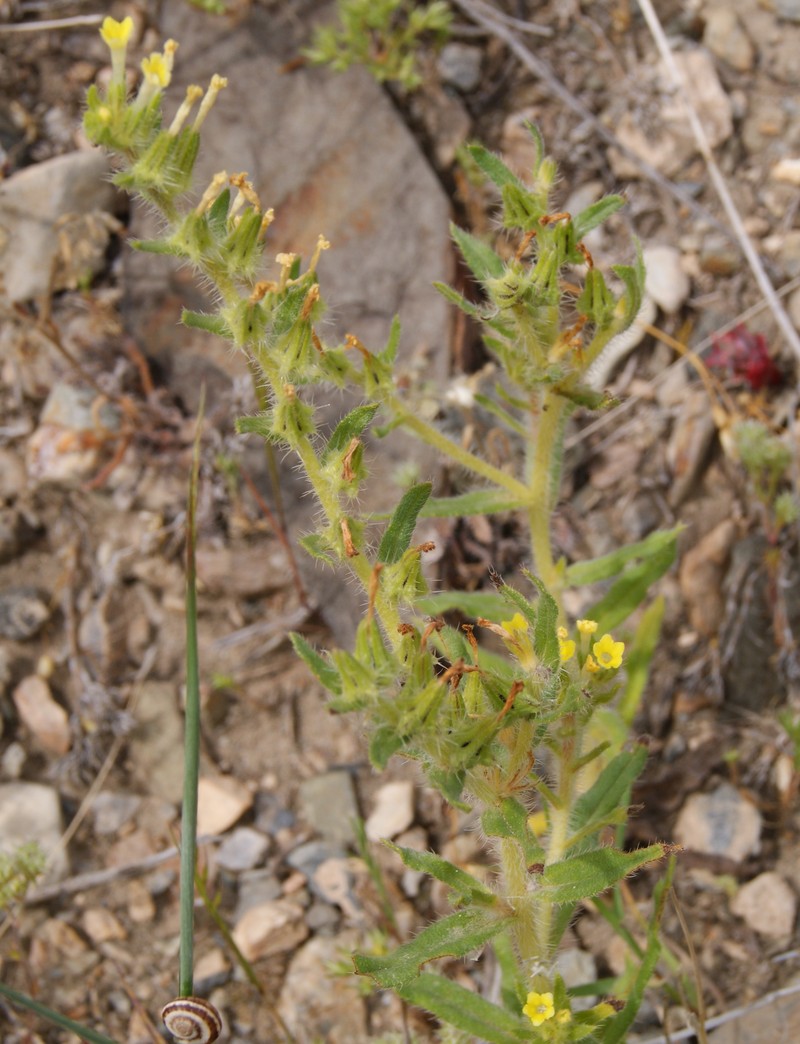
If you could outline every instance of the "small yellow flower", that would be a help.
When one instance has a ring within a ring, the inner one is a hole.
[[[515,631],[520,631],[524,633],[528,632],[528,623],[522,615],[522,614],[518,612],[509,620],[505,620],[501,621],[501,626],[507,631],[511,633]]]
[[[561,1009],[556,1013],[555,1018],[555,1022],[562,1024],[566,1024],[570,1022],[572,1017],[572,1012],[568,1009]]]
[[[171,72],[164,55],[158,52],[154,52],[148,57],[143,59],[141,63],[141,68],[146,82],[151,89],[162,89],[168,86],[171,78]]]
[[[554,1016],[555,1012],[553,1000],[553,994],[549,992],[545,993],[528,992],[526,1003],[522,1009],[523,1013],[528,1016],[534,1027],[538,1027]]]
[[[102,39],[112,51],[125,49],[130,39],[133,29],[133,18],[128,16],[119,22],[108,15],[103,21],[100,31]]]
[[[561,640],[567,639],[568,635],[568,632],[566,628],[562,626],[557,628],[557,637]]]
[[[559,638],[559,651],[560,659],[562,663],[567,661],[575,654],[576,644],[574,640],[567,639],[567,640]]]
[[[541,810],[530,815],[527,820],[527,824],[529,828],[534,834],[538,838],[542,837],[548,828],[548,821],[546,813]]]
[[[588,619],[580,619],[575,622],[580,635],[593,635],[597,630],[598,626],[598,622]]]
[[[584,665],[585,669],[590,673],[594,673],[598,672],[601,668],[600,667],[591,654],[588,654],[586,658]]]
[[[507,649],[515,656],[523,667],[534,667],[536,663],[536,658],[531,641],[527,635],[529,627],[528,622],[518,611],[510,620],[501,621],[501,629],[506,634],[501,636]]]
[[[592,651],[599,665],[604,668],[617,669],[621,664],[625,646],[623,642],[616,642],[610,634],[604,634],[598,642],[594,643]]]

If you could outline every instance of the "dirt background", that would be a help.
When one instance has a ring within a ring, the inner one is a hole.
[[[234,435],[234,418],[255,408],[246,367],[223,346],[177,325],[182,306],[203,306],[189,273],[131,251],[125,237],[146,234],[154,219],[109,192],[78,128],[85,88],[108,69],[94,25],[15,32],[18,25],[93,13],[88,4],[23,1],[0,5],[0,218],[5,286],[0,349],[0,847],[34,835],[55,851],[49,880],[0,924],[3,980],[128,1044],[160,1039],[157,1012],[175,992],[178,914],[176,839],[179,825],[184,631],[182,553],[188,467],[201,382],[209,395],[202,447],[199,565],[204,724],[202,809],[209,888],[254,963],[263,992],[246,982],[207,911],[198,907],[198,989],[224,1012],[226,1041],[415,1039],[433,1039],[424,1019],[328,970],[389,925],[353,834],[352,815],[363,813],[372,833],[435,848],[474,872],[489,873],[470,817],[452,817],[407,765],[393,764],[386,781],[371,773],[358,723],[333,717],[284,637],[293,628],[323,647],[350,636],[360,605],[352,587],[309,566],[295,546],[311,515],[298,475],[278,460],[279,498],[262,447]],[[796,365],[740,253],[673,95],[659,79],[653,39],[633,2],[467,4],[456,12],[451,49],[421,54],[423,86],[414,96],[384,90],[359,71],[339,76],[294,62],[326,6],[251,2],[220,20],[176,1],[108,6],[114,16],[135,15],[135,58],[179,38],[178,84],[224,72],[232,85],[207,123],[204,170],[247,168],[267,204],[276,206],[275,249],[307,250],[321,230],[335,243],[320,272],[330,309],[326,338],[351,330],[379,349],[396,311],[404,323],[402,367],[424,389],[422,407],[450,431],[504,460],[513,452],[484,416],[466,409],[464,390],[490,378],[478,335],[449,312],[428,285],[436,278],[467,285],[447,237],[448,218],[498,239],[494,196],[459,160],[462,142],[478,138],[523,170],[530,153],[522,121],[536,121],[561,169],[561,205],[570,210],[603,191],[624,191],[629,204],[591,248],[603,264],[631,260],[633,238],[669,249],[650,266],[678,295],[651,320],[658,330],[711,357],[712,392],[669,343],[651,333],[610,374],[621,406],[597,419],[578,415],[568,438],[563,499],[554,525],[560,553],[585,558],[682,521],[681,561],[659,585],[666,602],[664,634],[636,728],[650,737],[651,759],[638,792],[630,843],[677,838],[685,845],[666,931],[674,961],[666,993],[654,991],[630,1040],[693,1039],[676,969],[701,986],[705,1017],[762,1004],[714,1032],[714,1041],[792,1040],[798,1023],[795,906],[799,882],[795,750],[777,714],[798,709],[797,531],[791,526],[778,539],[729,447],[734,418],[761,418],[796,452]],[[691,84],[708,101],[717,159],[728,189],[795,324],[800,326],[800,102],[800,11],[792,2],[669,3],[656,8],[676,51],[697,57]],[[438,576],[471,590],[485,585],[490,564],[511,578],[526,554],[516,519],[509,516],[434,526]],[[563,971],[577,984],[621,971],[625,961],[602,921],[587,908],[568,935]],[[447,907],[445,897],[375,847],[402,937]],[[433,476],[442,491],[457,489],[460,478],[403,442],[376,471],[368,503],[391,505],[399,468]],[[71,1038],[0,1002],[2,1041],[65,1041]],[[493,963],[483,959],[447,972],[491,992]],[[660,177],[647,176],[618,146],[638,148]],[[654,880],[644,874],[631,885],[631,904],[645,898]],[[791,468],[780,488],[796,488]]]

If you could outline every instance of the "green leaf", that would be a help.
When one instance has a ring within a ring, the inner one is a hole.
[[[546,854],[528,825],[529,814],[523,805],[513,798],[507,797],[497,807],[486,809],[481,817],[481,827],[488,836],[512,838],[519,842],[528,865],[543,862]]]
[[[488,1044],[523,1044],[532,1040],[530,1023],[483,998],[479,995],[442,976],[424,973],[397,991],[405,1001],[431,1013],[445,1024],[450,1025]]]
[[[135,239],[129,241],[131,246],[138,251],[170,256],[184,256],[182,251],[180,251],[170,239],[142,240]]]
[[[432,498],[426,503],[419,515],[424,518],[433,517],[464,517],[473,515],[492,514],[500,511],[515,510],[523,506],[519,499],[502,490],[484,489],[450,497]]]
[[[637,744],[632,751],[622,751],[605,767],[588,791],[579,798],[575,805],[571,819],[576,830],[585,828],[595,821],[604,821],[605,817],[622,805],[627,805],[629,792],[632,784],[642,771],[647,758],[647,747],[643,744]]]
[[[232,334],[229,326],[221,316],[214,314],[207,314],[184,309],[181,316],[181,322],[187,327],[201,330],[232,341]]]
[[[227,231],[227,219],[231,195],[230,188],[226,187],[220,194],[214,202],[208,212],[208,225],[212,232],[220,239]]]
[[[452,223],[450,227],[451,234],[459,248],[468,266],[477,279],[482,283],[491,278],[501,278],[505,270],[504,262],[489,246],[474,236]]]
[[[342,691],[341,677],[333,665],[323,657],[297,632],[290,632],[289,636],[296,653],[306,664],[314,675],[326,689],[336,695],[340,695]]]
[[[616,709],[627,726],[631,727],[639,707],[646,684],[653,656],[658,643],[665,607],[664,597],[659,595],[643,613],[633,641],[626,650],[626,686]]]
[[[639,542],[622,547],[604,556],[584,562],[577,562],[567,568],[565,578],[568,586],[575,587],[588,585],[611,578],[621,572],[629,562],[648,557],[660,553],[665,547],[673,546],[685,526],[679,525],[672,529],[655,531]]]
[[[390,565],[398,562],[409,546],[419,514],[429,497],[432,489],[432,484],[427,482],[414,485],[406,491],[396,509],[381,541],[378,552],[378,561]]]
[[[539,885],[546,893],[549,901],[557,904],[574,903],[582,899],[593,898],[648,863],[666,856],[666,848],[659,843],[631,852],[625,852],[609,847],[605,847],[582,853],[545,867],[539,878]]]
[[[298,541],[301,547],[312,557],[329,565],[334,566],[337,560],[330,552],[330,547],[326,540],[318,534],[311,533],[302,537]]]
[[[524,438],[528,438],[528,432],[525,426],[497,403],[486,395],[480,394],[474,394],[475,402],[494,415],[513,431],[517,434]]]
[[[557,634],[558,618],[558,607],[556,601],[549,593],[540,579],[527,570],[523,570],[524,575],[536,586],[539,592],[539,598],[537,604],[536,621],[533,633],[533,642],[534,650],[542,663],[546,666],[552,668],[557,667],[560,661],[559,646]]]
[[[573,217],[573,226],[576,239],[581,240],[591,231],[600,225],[621,208],[625,203],[624,198],[618,195],[609,195],[592,204],[577,215]]]
[[[237,418],[235,423],[235,427],[238,434],[255,434],[265,439],[270,440],[274,438],[272,419],[272,413],[264,413],[252,416],[245,416]]]
[[[654,912],[648,926],[647,945],[645,952],[640,961],[635,979],[624,1008],[606,1024],[601,1040],[603,1044],[617,1044],[624,1039],[641,1005],[645,990],[655,970],[662,953],[661,926],[668,896],[674,874],[676,861],[674,857],[670,859],[666,874],[658,883],[654,892]]]
[[[386,847],[397,853],[408,868],[417,871],[421,871],[441,881],[456,892],[463,900],[480,905],[493,905],[497,903],[497,897],[476,878],[443,858],[431,852],[423,852],[399,846],[389,841],[383,841]]]
[[[524,191],[525,187],[521,180],[513,173],[497,155],[491,152],[478,143],[466,146],[468,151],[478,166],[500,190],[505,186],[511,184]]]
[[[394,363],[398,349],[401,331],[401,326],[399,316],[395,315],[392,320],[389,337],[386,346],[381,354],[381,358],[383,362],[390,366]]]
[[[443,591],[421,597],[415,604],[420,612],[436,616],[456,609],[469,617],[483,617],[498,622],[507,617],[507,603],[499,594],[488,591],[469,592],[451,591]]]
[[[433,286],[446,300],[455,305],[465,313],[478,320],[482,319],[483,314],[480,308],[474,304],[470,302],[455,290],[448,285],[440,282],[434,282]]]
[[[383,770],[392,756],[403,747],[405,741],[404,737],[398,734],[396,728],[387,725],[377,728],[373,733],[370,739],[369,750],[370,763],[378,770]]]
[[[402,945],[386,956],[354,955],[354,964],[358,974],[369,975],[380,987],[397,990],[401,989],[417,977],[423,965],[442,956],[463,957],[481,948],[508,925],[514,916],[510,911],[503,916],[484,908],[462,910],[440,919],[424,929],[410,941]]]
[[[355,408],[340,420],[329,439],[321,457],[321,463],[325,464],[336,454],[346,451],[353,438],[358,438],[366,429],[379,408],[379,403],[369,403]]]
[[[674,544],[663,548],[657,553],[638,564],[627,569],[602,599],[589,610],[588,616],[598,622],[600,633],[610,631],[629,617],[646,598],[651,585],[669,570],[675,559],[676,549]]]

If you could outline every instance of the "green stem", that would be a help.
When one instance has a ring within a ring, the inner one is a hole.
[[[394,413],[398,420],[422,441],[439,451],[445,456],[466,469],[509,491],[518,498],[521,506],[530,503],[530,492],[525,484],[473,454],[440,432],[435,427],[409,411],[396,395],[388,394],[385,403]]]
[[[180,878],[180,903],[179,997],[193,996],[193,927],[199,763],[200,729],[199,662],[197,631],[196,567],[195,555],[196,539],[196,511],[199,470],[199,455],[201,424],[204,404],[204,387],[201,395],[190,482],[187,521],[186,634],[186,692],[184,760],[184,786],[181,843]]]
[[[529,524],[534,571],[559,604],[561,579],[554,563],[551,538],[551,517],[554,504],[553,476],[557,466],[556,456],[563,417],[568,404],[564,397],[547,390],[532,412],[532,436],[529,444],[528,481]]]
[[[113,1040],[84,1026],[77,1022],[15,990],[0,981],[0,994],[17,1006],[30,1011],[53,1024],[92,1044],[114,1044]]]

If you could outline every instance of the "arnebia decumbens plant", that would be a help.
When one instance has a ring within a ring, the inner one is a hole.
[[[553,961],[561,938],[580,902],[613,892],[622,879],[669,852],[663,843],[628,852],[622,845],[631,787],[643,766],[647,750],[629,736],[660,625],[661,604],[651,602],[624,643],[616,635],[675,557],[675,532],[658,533],[600,559],[569,564],[554,557],[550,524],[558,498],[564,427],[574,409],[603,409],[609,402],[583,379],[608,342],[627,328],[641,306],[642,262],[613,268],[615,292],[583,243],[584,237],[623,204],[611,196],[574,215],[554,211],[550,201],[557,170],[532,127],[538,157],[525,183],[480,145],[471,148],[473,159],[502,194],[502,220],[515,253],[509,262],[468,232],[453,228],[453,237],[485,295],[483,304],[472,304],[444,285],[437,290],[484,326],[486,345],[504,373],[493,394],[481,400],[502,426],[522,437],[526,448],[517,473],[494,466],[423,419],[393,372],[400,329],[396,322],[379,352],[349,334],[341,344],[325,344],[318,330],[324,307],[316,271],[320,253],[331,245],[322,237],[306,265],[293,253],[268,257],[270,210],[264,208],[246,174],[220,173],[190,197],[190,182],[203,124],[225,80],[214,75],[207,90],[190,86],[174,117],[165,119],[162,107],[177,45],[171,41],[142,62],[143,82],[134,98],[126,92],[125,51],[132,24],[108,18],[100,31],[111,50],[113,71],[107,91],[91,87],[84,123],[91,140],[113,152],[120,163],[115,182],[155,206],[166,221],[162,237],[135,246],[186,261],[216,290],[212,314],[184,313],[183,322],[223,336],[247,355],[268,392],[269,409],[238,421],[239,430],[285,447],[299,461],[319,506],[319,526],[301,542],[317,560],[352,573],[363,588],[366,606],[352,650],[315,651],[299,634],[292,637],[296,650],[330,694],[334,711],[359,712],[367,722],[371,762],[380,770],[394,753],[416,760],[429,783],[455,807],[475,809],[498,870],[494,882],[485,884],[437,855],[393,847],[405,864],[449,885],[454,910],[390,953],[355,955],[355,970],[437,1016],[449,1041],[622,1041],[662,953],[659,930],[666,894],[666,877],[656,886],[650,920],[635,934],[623,928],[620,898],[596,900],[630,944],[629,967],[606,1000],[577,1011]],[[514,509],[527,518],[531,559],[524,591],[491,574],[492,592],[476,596],[427,590],[420,562],[432,545],[412,543],[416,522],[425,515],[458,516]],[[375,420],[403,428],[475,477],[474,490],[454,498],[434,498],[430,481],[410,486],[374,541],[375,522],[359,511],[358,495],[366,476],[363,438]],[[502,971],[500,994],[491,1001],[425,967],[438,957],[464,957],[491,946]],[[362,401],[324,435],[307,389],[323,383],[358,392]],[[569,621],[563,609],[564,590],[601,582],[603,594],[582,620]],[[456,628],[439,615],[454,606],[475,622]],[[481,639],[489,631],[495,635],[493,651]]]

